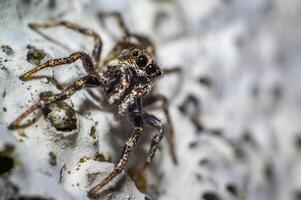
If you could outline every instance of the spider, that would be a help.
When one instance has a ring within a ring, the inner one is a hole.
[[[125,144],[122,154],[119,160],[115,165],[114,170],[104,179],[90,190],[88,194],[93,197],[106,185],[113,179],[122,172],[125,167],[131,153],[143,133],[144,122],[158,130],[151,142],[149,151],[143,164],[141,165],[140,170],[143,171],[152,161],[159,144],[164,134],[163,125],[159,119],[146,111],[147,107],[161,101],[161,107],[166,117],[168,128],[168,140],[173,161],[176,165],[177,161],[174,145],[173,129],[168,107],[169,107],[168,100],[162,95],[158,94],[154,94],[153,89],[155,83],[161,75],[180,71],[180,68],[173,68],[163,71],[158,65],[155,60],[155,49],[152,41],[145,36],[137,34],[131,33],[125,24],[120,13],[116,12],[99,13],[99,18],[110,17],[114,17],[117,21],[124,35],[116,44],[107,57],[107,58],[100,62],[101,52],[103,44],[101,37],[94,31],[66,21],[53,21],[42,24],[33,23],[28,26],[34,30],[57,27],[61,26],[94,38],[94,48],[91,56],[83,52],[76,52],[67,57],[50,60],[44,63],[38,65],[19,77],[23,81],[27,81],[37,79],[33,75],[39,71],[46,68],[73,63],[80,59],[87,74],[62,90],[59,94],[49,93],[46,95],[40,95],[40,99],[10,124],[9,129],[13,130],[23,127],[21,123],[27,116],[37,109],[42,109],[54,103],[63,101],[70,98],[74,93],[85,88],[99,87],[108,104],[113,108],[112,112],[122,117],[126,114],[132,127],[132,132],[130,137]],[[33,120],[30,124],[34,123]]]

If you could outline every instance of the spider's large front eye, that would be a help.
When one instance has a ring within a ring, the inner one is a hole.
[[[150,75],[156,73],[158,69],[156,65],[154,64],[150,64],[145,68],[147,69],[145,69],[147,74]]]
[[[138,65],[140,67],[145,67],[148,61],[149,60],[145,57],[147,56],[141,55],[136,59],[137,66]]]

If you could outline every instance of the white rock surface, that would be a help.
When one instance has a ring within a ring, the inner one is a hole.
[[[157,90],[171,99],[171,112],[175,127],[178,158],[180,163],[176,166],[172,164],[166,141],[162,142],[161,149],[151,167],[146,172],[148,183],[148,194],[154,199],[164,200],[235,199],[266,200],[301,199],[300,151],[301,147],[300,106],[301,92],[299,76],[301,74],[300,65],[301,30],[300,26],[301,2],[297,0],[214,0],[210,1],[202,0],[116,0],[110,1],[100,0],[70,1],[0,1],[0,45],[9,45],[14,51],[14,55],[6,55],[0,48],[0,149],[4,149],[7,143],[15,145],[14,155],[18,161],[13,170],[0,178],[0,199],[10,191],[8,181],[18,187],[20,195],[60,199],[87,199],[86,192],[91,186],[87,178],[88,173],[99,173],[92,184],[98,182],[112,169],[113,165],[105,162],[97,162],[90,159],[83,163],[78,163],[84,156],[94,158],[98,152],[114,161],[118,159],[123,144],[130,133],[120,128],[112,114],[99,109],[99,102],[92,100],[87,92],[77,92],[67,103],[78,111],[78,131],[71,133],[57,132],[43,117],[32,126],[24,130],[25,136],[16,131],[12,132],[7,130],[8,124],[33,103],[37,101],[39,93],[43,91],[59,92],[55,87],[43,80],[38,80],[24,83],[17,77],[34,66],[26,61],[28,43],[47,53],[43,61],[68,55],[72,52],[80,50],[91,52],[92,40],[62,28],[43,31],[49,36],[53,37],[68,48],[64,48],[46,40],[28,28],[28,22],[43,22],[53,19],[62,19],[71,21],[93,29],[103,37],[104,43],[103,57],[111,49],[120,32],[113,20],[107,20],[108,31],[97,21],[96,12],[116,10],[121,11],[131,31],[147,34],[155,41],[160,62],[163,68],[179,65],[183,67],[183,77],[171,76],[163,78],[158,84]],[[44,70],[42,74],[53,75],[65,86],[84,74],[79,62],[73,65]],[[144,199],[145,195],[137,190],[132,181],[127,177],[120,187],[104,197],[110,199]],[[195,113],[194,120],[179,109],[190,95],[191,114],[196,110],[194,99],[199,103],[200,111]],[[56,165],[49,165],[49,152],[56,154]],[[96,126],[96,139],[90,136],[91,127]],[[133,163],[143,162],[140,156],[133,156]],[[203,130],[196,130],[195,121],[203,125]],[[149,142],[146,137],[143,146],[147,149]],[[56,2],[56,6],[52,8],[48,2]],[[162,119],[162,113],[156,112]]]

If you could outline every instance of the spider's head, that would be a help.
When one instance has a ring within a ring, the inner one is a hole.
[[[138,49],[134,48],[136,49],[132,49],[128,58],[128,60],[131,65],[131,66],[139,76],[142,76],[147,78],[153,81],[162,74],[161,70],[157,64],[155,63],[153,58],[149,55],[148,55],[146,51]]]

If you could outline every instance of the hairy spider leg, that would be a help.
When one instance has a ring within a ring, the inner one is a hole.
[[[94,38],[94,47],[92,53],[92,58],[93,58],[95,62],[95,66],[98,66],[101,54],[102,46],[103,45],[101,37],[94,31],[93,30],[84,28],[74,23],[69,22],[65,21],[53,21],[46,23],[42,24],[34,23],[29,24],[29,27],[36,31],[41,28],[51,28],[61,26],[68,28],[81,33],[87,36],[90,36]]]
[[[76,92],[84,88],[91,87],[96,87],[100,86],[104,84],[104,80],[98,77],[96,77],[92,75],[88,75],[88,76],[83,77],[72,84],[70,85],[60,93],[58,94],[49,95],[49,96],[42,98],[41,99],[41,96],[39,101],[33,105],[18,117],[8,128],[13,130],[15,129],[24,127],[26,125],[20,125],[21,121],[24,119],[35,110],[39,108],[42,108],[52,103],[65,100],[69,98]],[[27,123],[26,126],[27,126],[35,122],[37,119],[34,118],[34,120],[29,121],[30,124]]]
[[[96,75],[97,73],[95,72],[93,64],[91,59],[89,55],[88,55],[83,52],[74,52],[76,53],[72,53],[69,57],[55,59],[46,61],[45,63],[40,64],[36,66],[32,69],[21,76],[20,77],[21,80],[26,81],[35,79],[37,78],[33,78],[32,75],[45,68],[51,67],[55,67],[60,65],[69,64],[73,63],[79,59],[81,59],[83,63],[84,68],[89,74],[91,73]]]
[[[166,97],[160,94],[153,94],[155,95],[150,95],[145,98],[143,102],[143,105],[146,106],[150,106],[158,102],[161,102],[161,106],[166,117],[168,129],[167,139],[169,144],[171,154],[173,162],[176,164],[178,163],[175,149],[175,142],[173,124],[170,116],[169,109],[169,103]]]
[[[80,90],[85,88],[96,87],[103,85],[104,81],[104,79],[102,79],[93,75],[88,75],[86,76],[81,78],[70,85],[61,92],[61,93],[50,96],[49,96],[41,101],[43,101],[45,105],[59,101],[65,100],[70,98],[74,93]]]
[[[117,20],[118,24],[122,31],[124,35],[123,37],[123,41],[122,42],[126,43],[130,42],[132,38],[134,38],[139,41],[140,45],[141,43],[144,49],[145,48],[149,54],[153,55],[155,54],[155,50],[154,45],[147,37],[137,34],[131,33],[127,27],[122,16],[119,12],[113,11],[111,12],[103,12],[98,14],[98,15],[102,23],[104,20],[104,18],[109,17],[113,17]]]
[[[135,103],[130,106],[129,111],[129,118],[132,125],[132,134],[130,138],[127,141],[125,145],[121,156],[118,162],[115,166],[113,172],[98,184],[92,188],[89,192],[88,196],[92,197],[96,196],[98,191],[104,187],[106,185],[119,174],[120,174],[125,167],[128,161],[130,154],[137,144],[138,141],[140,137],[143,133],[143,118],[141,110],[141,103],[137,102],[142,100],[141,99],[141,98],[138,98]]]
[[[152,139],[149,151],[143,164],[138,170],[138,173],[142,173],[151,162],[152,161],[159,146],[161,140],[162,140],[164,132],[163,130],[163,126],[161,122],[158,118],[151,114],[144,112],[143,115],[144,121],[158,130],[158,132]]]

